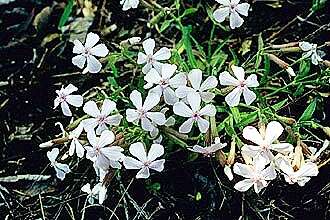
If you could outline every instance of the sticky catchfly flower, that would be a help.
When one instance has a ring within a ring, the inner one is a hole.
[[[317,50],[317,44],[313,44],[308,42],[299,42],[299,46],[302,51],[304,51],[303,56],[305,58],[310,58],[312,62],[315,65],[317,65],[324,60],[321,58],[325,55],[323,51],[321,51]]]
[[[155,170],[159,172],[163,171],[164,167],[165,159],[155,160],[160,157],[164,154],[164,148],[162,145],[158,144],[152,144],[148,153],[148,155],[144,147],[143,143],[139,142],[136,143],[132,144],[129,149],[129,151],[133,156],[137,158],[137,159],[130,157],[126,157],[123,159],[123,163],[126,169],[137,169],[141,170],[137,173],[136,178],[148,178],[150,175],[149,169],[151,169]]]
[[[231,107],[236,106],[239,104],[242,93],[246,104],[249,105],[256,99],[256,96],[254,92],[249,89],[249,87],[255,87],[259,86],[259,84],[257,80],[257,75],[253,74],[249,76],[245,80],[245,72],[243,68],[242,67],[232,66],[232,70],[236,78],[233,77],[230,73],[226,71],[222,72],[219,76],[220,84],[226,86],[232,86],[236,87],[235,89],[228,94],[225,98],[226,103]]]
[[[85,45],[84,45],[78,40],[74,40],[74,42],[73,53],[78,54],[72,58],[72,63],[81,69],[85,67],[86,60],[87,61],[87,65],[83,72],[84,73],[90,72],[91,73],[97,73],[101,70],[102,66],[102,64],[95,58],[98,57],[106,57],[109,52],[105,44],[100,44],[96,45],[100,39],[98,35],[94,33],[91,33],[87,34]]]
[[[188,77],[191,87],[183,86],[177,87],[179,88],[175,90],[176,94],[179,98],[184,98],[190,93],[195,93],[199,94],[202,100],[207,103],[211,101],[215,96],[213,93],[209,92],[209,90],[214,88],[217,86],[218,82],[217,78],[214,76],[209,76],[203,83],[202,81],[202,77],[203,75],[201,70],[197,69],[194,69],[189,72]]]
[[[145,52],[146,53],[139,52],[138,54],[138,58],[137,63],[140,64],[145,64],[145,65],[142,70],[143,73],[147,74],[153,66],[157,71],[160,71],[162,64],[158,61],[162,61],[167,60],[171,57],[171,53],[169,49],[165,47],[163,47],[158,51],[154,54],[155,43],[154,39],[148,39],[143,42],[143,48]]]
[[[122,10],[125,11],[130,10],[128,9],[134,8],[134,9],[138,7],[139,1],[140,0],[121,0],[120,3],[122,6]]]
[[[59,149],[57,148],[53,148],[52,150],[47,152],[47,156],[50,162],[51,162],[51,166],[55,169],[56,173],[56,175],[59,179],[64,180],[66,174],[70,172],[72,172],[67,164],[60,163],[56,161],[56,159],[59,154]]]
[[[178,86],[183,86],[187,83],[185,74],[183,73],[179,73],[175,75],[174,75],[177,68],[177,66],[175,65],[167,64],[163,64],[160,72],[153,68],[146,74],[144,78],[147,83],[145,86],[145,90],[151,87],[153,87],[150,91],[152,93],[156,93],[159,97],[163,95],[165,103],[169,105],[173,105],[175,103],[179,101],[179,100],[175,93],[173,89],[180,87]],[[156,85],[155,87],[152,86]]]
[[[91,190],[91,187],[89,183],[87,183],[81,188],[81,192],[82,191],[88,194],[87,197],[88,201],[90,204],[94,204],[94,201],[95,199],[99,201],[97,202],[100,204],[102,204],[105,199],[106,195],[106,191],[107,191],[105,186],[102,186],[102,183],[100,183],[96,184]]]
[[[284,129],[280,123],[276,121],[271,121],[267,126],[265,131],[259,131],[254,127],[248,126],[243,129],[243,137],[246,139],[258,145],[249,145],[245,144],[242,148],[242,153],[252,158],[260,156],[264,158],[268,162],[273,160],[274,156],[272,150],[286,155],[293,151],[293,146],[288,143],[279,143],[273,144],[280,136],[283,132]]]
[[[85,104],[83,108],[84,112],[94,118],[90,118],[83,120],[83,124],[87,132],[96,128],[96,135],[100,135],[102,131],[108,129],[107,125],[112,126],[117,126],[119,125],[122,118],[123,117],[119,114],[110,115],[116,111],[116,103],[108,99],[105,99],[100,110],[99,109],[94,101],[89,101]]]
[[[243,177],[247,179],[240,181],[239,182],[235,184],[234,188],[239,191],[243,192],[248,190],[249,189],[253,186],[254,186],[254,190],[257,194],[258,193],[264,188],[268,185],[268,181],[272,180],[276,178],[276,172],[273,165],[269,165],[266,169],[267,162],[264,159],[259,157],[260,158],[255,158],[252,165],[243,164],[238,162],[234,164],[233,171],[234,173]]]
[[[151,112],[150,110],[154,107],[159,103],[160,99],[159,95],[153,93],[149,93],[146,98],[143,104],[142,103],[142,98],[141,93],[136,90],[134,90],[130,95],[130,99],[135,107],[137,108],[135,109],[127,109],[126,112],[126,118],[128,122],[139,123],[137,122],[141,121],[141,126],[143,130],[151,132],[155,127],[155,125],[164,125],[166,121],[166,119],[164,113],[160,112]]]
[[[100,137],[97,137],[93,131],[91,131],[87,133],[87,137],[88,141],[91,146],[86,146],[87,153],[86,157],[94,162],[96,167],[105,170],[109,168],[109,166],[113,166],[114,163],[116,168],[119,160],[123,158],[124,155],[122,153],[123,149],[121,147],[115,146],[107,147],[105,146],[109,145],[114,142],[115,138],[115,136],[113,132],[108,130],[106,130],[102,132]]]
[[[203,116],[215,116],[216,112],[216,108],[213,105],[209,104],[202,108],[201,107],[201,99],[199,95],[195,93],[190,93],[187,97],[187,101],[190,106],[189,108],[184,102],[179,102],[175,103],[173,107],[173,111],[175,114],[180,116],[190,118],[184,122],[179,128],[179,132],[182,133],[189,133],[191,130],[194,123],[196,121],[200,131],[200,132],[205,133],[206,133],[209,127],[209,123],[208,120],[204,119]]]
[[[80,144],[79,138],[83,130],[83,126],[82,123],[80,123],[77,128],[74,129],[69,135],[69,139],[71,139],[71,141],[69,149],[69,155],[72,156],[76,151],[77,156],[80,158],[82,158],[84,155],[85,150],[81,143]]]
[[[247,3],[243,3],[239,4],[240,0],[215,0],[222,5],[220,8],[214,11],[213,15],[216,21],[220,23],[224,21],[227,17],[229,17],[230,23],[230,29],[234,29],[241,26],[242,25],[244,21],[242,17],[239,15],[248,16],[248,11],[250,6],[251,5]]]
[[[54,109],[58,107],[60,104],[63,114],[66,116],[72,116],[72,113],[69,107],[69,104],[76,107],[81,107],[83,103],[83,97],[80,95],[72,95],[70,94],[78,90],[78,88],[71,84],[70,84],[64,88],[63,86],[60,90],[56,90],[57,96],[54,101]]]
[[[224,144],[220,142],[220,138],[218,136],[216,139],[215,137],[215,142],[210,146],[206,147],[202,147],[198,145],[193,146],[192,148],[188,148],[188,150],[198,153],[203,154],[203,155],[208,157],[210,156],[217,151],[225,147],[228,144],[224,143]]]

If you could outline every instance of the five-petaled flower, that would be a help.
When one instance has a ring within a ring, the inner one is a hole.
[[[130,10],[128,9],[134,8],[134,9],[138,7],[139,1],[140,0],[121,0],[120,3],[122,6],[122,10],[125,11]]]
[[[130,157],[126,157],[123,159],[123,163],[126,169],[137,169],[141,170],[137,173],[136,178],[148,178],[150,175],[149,169],[152,169],[161,172],[164,168],[165,159],[155,160],[160,157],[164,154],[164,148],[162,145],[158,144],[152,144],[148,153],[148,155],[144,147],[143,143],[139,142],[136,143],[132,144],[129,149],[129,151],[133,156],[137,158],[137,159]]]
[[[116,103],[108,99],[104,99],[103,104],[102,103],[101,112],[94,101],[89,101],[84,105],[83,109],[85,113],[91,116],[92,116],[92,118],[84,119],[83,122],[82,122],[87,132],[96,128],[96,135],[100,135],[102,131],[108,129],[107,125],[113,126],[117,126],[119,125],[122,118],[123,117],[119,114],[109,115],[112,113],[116,110]]]
[[[130,99],[135,107],[137,108],[135,109],[127,109],[126,112],[126,118],[128,122],[138,123],[141,119],[141,126],[143,130],[148,131],[150,132],[154,130],[156,124],[157,125],[164,125],[166,121],[166,119],[164,113],[160,112],[151,112],[150,110],[156,106],[159,103],[160,99],[159,95],[158,95],[154,93],[148,93],[148,94],[143,104],[142,103],[142,98],[141,93],[136,90],[134,90],[130,95]]]
[[[253,74],[249,76],[245,80],[245,72],[243,68],[242,67],[232,66],[232,70],[236,78],[233,77],[229,72],[225,71],[219,74],[220,85],[230,86],[234,86],[237,87],[232,90],[225,98],[226,103],[231,107],[236,106],[239,104],[242,93],[246,104],[249,105],[256,99],[256,94],[248,88],[251,87],[255,87],[259,86],[259,84],[257,80],[257,75]]]
[[[153,39],[148,39],[143,42],[143,48],[145,52],[146,53],[139,52],[138,54],[138,58],[137,62],[138,64],[142,64],[146,63],[144,67],[142,68],[142,72],[146,74],[149,72],[152,67],[156,69],[156,70],[160,72],[162,63],[158,62],[160,61],[167,60],[171,57],[171,53],[169,49],[165,47],[162,47],[158,52],[154,53],[155,44],[155,40]]]
[[[325,55],[323,51],[321,51],[317,50],[317,44],[313,44],[308,42],[299,42],[299,47],[300,47],[303,52],[304,50],[303,57],[305,58],[309,58],[309,56],[311,60],[314,65],[317,65],[324,60],[321,58]]]
[[[91,146],[86,146],[85,148],[87,152],[86,157],[88,159],[92,160],[97,168],[99,168],[105,170],[109,168],[109,166],[116,168],[117,168],[119,163],[118,161],[122,159],[124,156],[122,153],[123,149],[121,147],[117,146],[105,147],[108,145],[112,144],[115,140],[115,136],[113,132],[109,130],[105,130],[101,133],[101,137],[97,137],[93,131],[91,131],[87,133],[87,137],[88,141]]]
[[[202,147],[198,145],[196,145],[191,148],[186,148],[189,150],[198,153],[203,154],[205,156],[209,157],[217,151],[223,148],[228,144],[224,143],[221,143],[219,137],[216,137],[214,143],[207,147]]]
[[[64,180],[66,174],[70,172],[72,172],[67,164],[60,163],[56,161],[56,159],[59,154],[59,149],[57,148],[53,148],[52,150],[47,152],[47,156],[50,162],[51,162],[51,166],[55,169],[56,173],[56,175],[59,179]]]
[[[97,183],[91,190],[91,187],[89,183],[87,183],[81,188],[81,192],[82,191],[88,194],[87,197],[87,199],[90,204],[94,204],[94,200],[97,199],[99,204],[102,204],[104,201],[106,197],[106,191],[107,191],[106,187],[101,184],[103,183]]]
[[[64,88],[63,86],[60,90],[56,90],[57,96],[54,101],[54,109],[61,105],[61,107],[62,111],[65,116],[72,116],[72,113],[69,107],[69,104],[74,106],[77,107],[81,107],[83,103],[83,97],[80,95],[72,95],[70,94],[78,90],[78,88],[71,84],[69,84],[69,85]]]
[[[251,145],[245,144],[241,150],[243,155],[246,155],[252,158],[259,157],[259,156],[263,158],[268,162],[273,160],[274,156],[272,150],[286,155],[293,151],[293,146],[288,143],[279,143],[273,144],[280,136],[283,132],[284,129],[280,123],[276,121],[271,121],[267,126],[265,131],[260,130],[260,132],[254,127],[248,126],[243,129],[243,137],[246,139],[258,145]]]
[[[175,103],[173,107],[173,111],[175,114],[180,116],[190,118],[184,122],[179,128],[179,132],[182,133],[189,133],[191,130],[194,123],[196,121],[200,131],[200,132],[205,133],[206,133],[209,127],[209,121],[203,118],[203,116],[215,116],[216,112],[216,109],[214,105],[210,104],[206,105],[205,107],[201,108],[201,100],[200,96],[196,93],[189,93],[187,96],[187,101],[190,106],[189,108],[183,101]]]
[[[234,173],[243,177],[247,179],[240,181],[239,182],[235,184],[234,188],[239,191],[243,192],[248,190],[249,189],[253,186],[254,186],[254,192],[259,193],[262,189],[268,185],[268,181],[272,180],[276,178],[276,172],[274,167],[271,163],[266,169],[267,161],[260,157],[258,157],[253,160],[253,164],[250,165],[246,164],[238,163],[238,162],[234,164],[233,171]]]
[[[243,3],[239,4],[240,0],[215,0],[222,5],[220,8],[214,11],[213,15],[216,21],[220,23],[223,22],[229,15],[231,29],[234,29],[241,26],[242,25],[244,21],[240,15],[240,14],[244,16],[248,16],[248,12],[250,5],[247,3]]]
[[[100,39],[98,35],[94,33],[90,33],[88,34],[87,35],[85,45],[84,45],[78,40],[74,40],[74,42],[73,53],[78,54],[72,58],[72,63],[81,69],[85,68],[86,59],[87,61],[87,65],[83,72],[84,73],[90,72],[91,73],[97,73],[101,70],[102,66],[102,64],[94,57],[106,57],[109,52],[105,44],[100,44],[96,45]]]
[[[157,94],[158,96],[162,96],[163,95],[165,103],[169,105],[175,105],[173,104],[179,101],[179,100],[175,93],[173,89],[182,86],[186,85],[187,81],[186,82],[186,77],[184,73],[179,73],[175,75],[174,74],[178,66],[169,64],[163,64],[160,72],[153,68],[146,74],[144,78],[147,82],[145,86],[146,90],[147,89],[155,85],[157,85],[153,88],[149,90],[151,91],[149,92]]]
[[[218,82],[217,78],[214,76],[209,76],[203,83],[202,81],[202,77],[203,75],[201,70],[197,69],[194,69],[189,72],[188,76],[187,76],[191,85],[191,87],[183,86],[178,87],[175,92],[176,92],[176,95],[180,98],[184,98],[190,93],[195,93],[199,94],[202,100],[207,103],[211,101],[216,96],[208,90],[215,88],[217,86]]]

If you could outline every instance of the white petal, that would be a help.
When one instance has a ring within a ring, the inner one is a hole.
[[[87,58],[87,65],[86,70],[91,73],[96,73],[100,72],[100,71],[102,67],[101,63],[93,56],[91,55],[90,54]]]
[[[256,94],[252,91],[247,88],[244,88],[243,91],[243,95],[245,103],[248,105],[252,104],[252,103],[256,98]]]
[[[100,44],[98,45],[97,45],[94,47],[90,49],[90,53],[95,56],[100,57],[104,57],[108,55],[109,51],[105,44]]]
[[[102,132],[98,143],[99,147],[103,147],[107,145],[109,145],[114,142],[115,138],[115,136],[113,132],[109,130],[106,130]]]
[[[243,81],[244,81],[245,76],[245,72],[243,68],[241,67],[237,67],[239,66],[232,65],[231,68],[235,76],[238,80],[242,82]]]
[[[67,85],[64,89],[63,93],[66,95],[68,95],[78,90],[79,89],[75,86],[71,84]]]
[[[152,55],[153,53],[154,47],[155,49],[155,43],[154,39],[148,39],[143,42],[143,46],[144,50],[147,55]]]
[[[257,80],[257,76],[255,74],[251,74],[253,75],[248,76],[246,80],[245,81],[246,86],[249,87],[255,87],[259,86],[259,84]]]
[[[237,86],[239,85],[239,81],[230,74],[229,72],[225,71],[221,73],[220,72],[219,79],[221,85]]]
[[[225,165],[224,170],[224,172],[228,179],[231,181],[233,180],[233,176],[232,171],[230,167],[231,166]]]
[[[126,118],[128,122],[132,122],[137,120],[138,118],[139,120],[139,112],[133,109],[127,109],[126,112]]]
[[[177,69],[177,66],[174,64],[163,64],[161,68],[161,74],[163,79],[170,79],[174,74]]]
[[[144,53],[140,52],[139,51],[138,56],[137,64],[142,64],[147,62],[147,57]]]
[[[178,102],[174,104],[173,109],[174,114],[184,117],[191,117],[193,113],[192,111],[185,103],[181,102]]]
[[[114,161],[118,161],[124,157],[124,155],[122,153],[123,149],[117,146],[112,146],[110,147],[105,147],[101,149],[101,153],[105,156],[110,160]]]
[[[82,122],[83,125],[86,132],[89,132],[95,128],[98,124],[98,120],[94,118],[90,118],[88,119],[84,119]]]
[[[244,21],[239,15],[237,12],[232,12],[230,15],[230,25],[231,29],[234,29],[241,26],[242,25]]]
[[[179,128],[179,132],[182,133],[189,133],[191,131],[193,124],[194,120],[191,118],[190,118],[184,122]]]
[[[196,145],[191,148],[187,148],[188,150],[198,153],[204,154],[208,154],[209,152],[204,148],[198,145]]]
[[[83,111],[87,114],[93,117],[98,117],[100,114],[100,112],[98,108],[96,103],[93,101],[89,101],[86,103],[85,104],[83,108]]]
[[[236,87],[235,89],[228,94],[225,98],[226,103],[231,107],[237,106],[239,104],[241,95],[242,95],[242,89],[240,87]]]
[[[220,23],[224,21],[226,18],[227,17],[229,16],[230,11],[229,7],[222,7],[214,11],[213,15],[215,20]]]
[[[201,98],[203,102],[208,103],[212,101],[214,98],[215,96],[216,95],[210,92],[201,92],[199,93]]]
[[[77,54],[81,54],[85,52],[85,48],[82,43],[78,40],[74,40],[74,42],[73,53]]]
[[[168,88],[164,89],[164,99],[165,103],[169,105],[174,105],[177,101],[178,103],[179,99],[176,95],[175,93],[171,88],[167,87]]]
[[[168,60],[171,56],[171,53],[169,49],[165,47],[163,47],[153,55],[153,57],[154,59],[160,61],[164,60]]]
[[[147,112],[146,114],[149,119],[154,123],[158,125],[164,125],[166,121],[165,115],[163,113],[159,112]]]
[[[261,172],[261,174],[265,180],[271,180],[275,179],[277,175],[275,169],[273,165],[271,165],[269,166]]]
[[[91,48],[96,45],[99,40],[99,36],[97,34],[90,32],[92,33],[88,33],[86,38],[85,45],[86,48]]]
[[[208,104],[199,111],[200,115],[215,116],[216,112],[216,109],[214,105],[210,104]]]
[[[180,86],[185,86],[187,82],[186,78],[187,78],[185,74],[183,73],[178,73],[169,80],[169,83],[172,88],[178,88]]]
[[[274,141],[278,139],[283,132],[284,130],[283,126],[278,122],[276,121],[272,121],[267,125],[265,135],[265,141],[269,144],[273,143]]]
[[[84,68],[86,60],[86,57],[83,55],[76,55],[78,56],[74,56],[72,59],[72,64],[80,68],[80,69]]]
[[[151,70],[152,66],[152,64],[151,63],[147,63],[142,69],[142,71],[145,75],[146,74]]]
[[[141,169],[143,167],[143,163],[142,162],[135,159],[131,157],[125,157],[123,161],[123,165],[124,165],[126,169]]]
[[[198,118],[200,119],[197,119],[197,123],[200,131],[202,133],[206,133],[209,128],[209,124],[208,120],[202,118]]]
[[[307,42],[299,42],[299,47],[304,51],[309,51],[313,49],[313,45],[311,43]]]
[[[81,191],[87,193],[87,194],[91,194],[92,190],[91,192],[90,184],[88,183],[84,185],[81,189]]]
[[[194,113],[200,110],[201,99],[199,94],[197,93],[189,93],[187,96],[187,100],[189,104],[191,107],[191,109]]]
[[[113,168],[117,169],[121,169],[122,166],[120,162],[118,161],[112,160],[108,161],[110,162],[110,166]]]
[[[68,102],[61,102],[61,106],[62,112],[65,116],[72,116],[72,114],[68,104],[66,103]]]
[[[105,116],[107,116],[113,111],[116,109],[116,103],[108,99],[105,99],[103,102],[101,109],[101,114]]]
[[[141,126],[143,130],[151,132],[152,131],[154,131],[152,130],[156,128],[155,127],[149,119],[145,117],[141,118]]]
[[[147,82],[152,84],[156,84],[160,83],[160,82],[162,79],[158,72],[157,73],[156,69],[152,68],[144,77],[144,80]]]
[[[52,150],[47,152],[47,156],[50,162],[55,162],[56,159],[59,153],[59,149],[57,148],[53,148]]]
[[[263,138],[259,132],[256,128],[251,126],[248,126],[243,129],[243,136],[245,139],[250,141],[258,145],[263,145],[264,143],[264,142]]]
[[[153,93],[148,93],[148,94],[143,105],[143,109],[146,111],[149,111],[150,110],[158,104],[160,100],[160,98],[157,94]]]
[[[99,196],[98,200],[99,204],[103,204],[104,200],[106,199],[106,195],[107,189],[106,187],[102,185],[100,188],[99,193],[98,191]]]
[[[146,151],[143,144],[140,142],[135,143],[131,144],[131,145],[129,149],[130,153],[137,158],[142,162],[148,161],[147,160],[147,156]]]
[[[77,107],[81,107],[83,103],[83,97],[80,95],[68,95],[67,97],[66,95],[66,100],[69,104],[74,106]]]
[[[306,177],[317,176],[319,172],[318,169],[317,165],[316,164],[311,162],[308,162],[304,164],[296,173],[297,176],[302,177]]]
[[[130,95],[130,99],[133,104],[137,109],[141,109],[142,107],[142,97],[140,92],[136,90],[134,90]]]
[[[240,163],[235,163],[233,168],[233,172],[236,174],[246,178],[250,178],[253,177],[254,172],[250,165],[248,165]]]
[[[80,140],[76,140],[74,141],[75,143],[76,153],[79,158],[82,158],[84,155],[85,150],[84,148],[79,141]]]
[[[175,91],[176,94],[178,98],[183,98],[187,96],[187,94],[192,93],[190,92],[195,92],[195,90],[193,88],[185,86],[179,86]]]
[[[245,144],[241,149],[241,152],[244,158],[245,157],[254,158],[258,155],[259,155],[262,149],[261,150],[260,146],[248,145]]]
[[[147,158],[148,161],[153,161],[157,158],[163,155],[164,153],[164,147],[162,145],[158,144],[152,144],[148,153]]]
[[[208,90],[216,87],[218,83],[217,78],[214,76],[209,76],[202,84],[200,88],[200,91],[206,91]]]
[[[150,164],[148,167],[151,169],[155,170],[159,172],[163,171],[164,167],[165,159],[160,159],[162,160],[158,160],[154,161],[151,163]]]
[[[254,181],[250,179],[247,179],[243,180],[239,182],[234,185],[234,188],[239,191],[244,192],[251,188],[253,186],[254,182]]]
[[[99,135],[105,130],[108,130],[108,127],[104,124],[106,123],[99,123],[99,125],[98,125],[96,130],[96,134]]]
[[[110,116],[106,118],[105,123],[106,123],[110,125],[118,126],[120,124],[121,120],[123,117],[122,115],[118,114],[116,115]]]
[[[149,169],[148,167],[146,167],[142,168],[137,174],[136,177],[137,179],[142,178],[148,178],[150,176]]]
[[[250,5],[251,4],[245,3],[240,3],[242,4],[238,4],[235,9],[238,13],[244,15],[244,16],[248,16],[248,12]]]
[[[192,86],[195,90],[199,90],[201,85],[202,77],[202,71],[199,69],[194,69],[190,71],[188,75],[188,78]]]

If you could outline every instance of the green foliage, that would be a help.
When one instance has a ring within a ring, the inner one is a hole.
[[[61,31],[61,29],[65,24],[68,20],[70,15],[71,15],[73,7],[73,5],[74,1],[72,0],[68,0],[68,2],[63,12],[58,25],[58,29],[60,29]]]

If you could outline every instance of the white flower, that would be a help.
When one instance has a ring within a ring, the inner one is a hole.
[[[152,169],[161,172],[164,168],[165,159],[155,160],[160,157],[164,154],[164,148],[162,145],[158,144],[152,144],[148,153],[148,155],[146,151],[143,144],[141,142],[137,142],[137,143],[132,144],[129,149],[130,153],[137,158],[137,159],[130,157],[125,157],[123,161],[123,163],[126,169],[139,169],[141,170],[137,173],[136,178],[147,178],[150,176],[149,169]]]
[[[100,205],[101,204],[102,204],[105,199],[106,195],[106,191],[107,191],[106,187],[103,186],[102,183],[99,183],[95,185],[91,190],[91,188],[89,183],[87,183],[81,188],[81,192],[82,191],[88,194],[87,198],[89,203],[92,204],[94,204],[94,200],[97,199]]]
[[[123,7],[122,8],[123,11],[126,11],[132,8],[137,8],[139,3],[139,0],[121,0],[120,3]]]
[[[225,147],[228,144],[224,143],[224,144],[220,142],[220,138],[218,137],[215,138],[215,143],[211,144],[211,146],[206,147],[202,147],[198,145],[196,145],[191,148],[186,148],[189,150],[198,153],[203,154],[203,155],[208,157],[210,156],[217,151]]]
[[[153,66],[157,71],[160,71],[162,65],[159,61],[167,60],[171,57],[171,53],[169,49],[165,47],[163,47],[158,51],[154,54],[155,43],[154,39],[148,39],[143,42],[143,49],[144,47],[145,54],[141,52],[138,53],[138,58],[137,62],[138,64],[142,64],[146,63],[142,70],[143,73],[147,74]]]
[[[286,155],[293,151],[293,146],[288,143],[283,143],[273,144],[280,136],[283,132],[284,129],[280,123],[276,121],[272,121],[267,125],[266,130],[264,135],[262,135],[263,131],[259,133],[256,127],[248,126],[243,129],[243,137],[246,139],[258,145],[249,145],[245,144],[241,150],[243,154],[248,156],[252,158],[259,156],[263,157],[267,162],[273,160],[274,156],[272,150]]]
[[[78,90],[78,88],[71,84],[69,84],[69,85],[64,88],[63,86],[60,90],[56,90],[57,96],[54,101],[54,109],[61,105],[61,107],[62,111],[65,116],[72,116],[72,113],[69,107],[69,104],[74,106],[77,107],[81,107],[83,103],[83,97],[80,95],[72,95],[70,94]]]
[[[308,42],[299,42],[299,47],[304,51],[303,56],[304,58],[308,58],[310,57],[312,62],[314,65],[318,65],[319,63],[319,62],[323,61],[322,57],[325,55],[323,51],[318,51],[317,48],[317,44],[312,44]]]
[[[244,21],[241,17],[240,14],[244,16],[248,16],[248,11],[250,6],[251,5],[247,3],[243,3],[239,4],[240,0],[215,0],[222,5],[220,8],[214,11],[213,15],[216,21],[220,23],[223,22],[229,15],[231,29],[234,29],[241,26],[242,25]]]
[[[67,164],[63,164],[56,161],[56,159],[59,153],[59,149],[57,148],[53,148],[52,150],[47,152],[47,156],[50,162],[51,162],[51,166],[54,167],[55,171],[56,171],[56,175],[59,179],[64,180],[66,174],[70,172],[72,172]]]
[[[180,73],[175,75],[174,74],[178,66],[169,64],[163,64],[160,72],[153,68],[145,75],[144,79],[147,81],[147,85],[145,85],[145,89],[148,89],[156,85],[155,87],[150,90],[150,92],[157,94],[159,96],[164,96],[164,100],[166,104],[171,105],[175,105],[173,104],[179,101],[179,100],[175,93],[173,89],[182,86],[186,85],[187,81],[186,82],[186,77],[184,73]]]
[[[319,175],[318,174],[318,168],[316,164],[311,162],[307,162],[302,165],[299,170],[295,171],[287,160],[284,159],[280,161],[279,166],[280,170],[282,171],[286,181],[290,184],[298,183],[299,186],[304,186],[310,179],[310,177]]]
[[[95,164],[96,167],[104,170],[108,169],[109,166],[116,168],[118,167],[119,160],[123,158],[124,155],[122,153],[123,149],[121,147],[115,146],[107,147],[105,146],[109,145],[114,142],[115,138],[115,136],[113,132],[108,130],[106,130],[102,132],[100,137],[96,137],[95,133],[92,131],[87,133],[87,138],[91,146],[87,146],[84,148],[88,151],[87,152],[86,158],[92,160]]]
[[[239,191],[243,192],[246,191],[253,186],[254,186],[254,190],[257,194],[258,193],[264,188],[268,185],[268,181],[272,180],[276,178],[276,172],[273,165],[272,164],[265,168],[267,164],[267,163],[263,158],[259,157],[255,158],[252,165],[250,165],[239,163],[235,163],[233,169],[234,173],[243,177],[247,179],[240,181],[239,182],[235,184],[234,188]]]
[[[259,84],[257,80],[257,76],[255,74],[249,75],[245,81],[244,77],[245,79],[245,72],[243,68],[241,67],[233,66],[231,67],[236,78],[233,77],[229,72],[225,71],[221,73],[220,74],[219,78],[220,82],[221,85],[230,86],[235,86],[236,88],[228,94],[225,98],[226,103],[231,107],[236,106],[239,104],[240,98],[243,92],[243,96],[246,104],[249,105],[256,99],[256,95],[253,91],[249,90],[249,87],[255,87],[259,86]]]
[[[309,157],[308,155],[308,159],[305,161],[309,161],[313,162],[317,160],[323,151],[327,148],[328,148],[329,144],[329,141],[327,140],[325,140],[322,147],[317,151],[317,149],[313,147],[309,147],[308,149],[310,150],[312,154]]]
[[[132,122],[137,123],[141,120],[141,125],[143,129],[143,130],[151,132],[155,127],[155,125],[153,124],[160,125],[164,125],[166,121],[165,116],[162,112],[150,112],[150,110],[158,104],[160,100],[160,98],[157,94],[151,93],[148,94],[146,98],[144,103],[142,105],[142,98],[141,93],[136,90],[134,90],[130,95],[130,99],[135,107],[137,108],[135,109],[127,109],[126,112],[126,118],[128,122]]]
[[[83,109],[86,114],[93,117],[88,119],[83,120],[83,124],[87,132],[96,128],[97,126],[96,133],[98,135],[100,135],[102,131],[106,130],[108,129],[107,125],[113,126],[117,126],[119,125],[122,118],[121,114],[109,115],[112,113],[116,110],[116,103],[108,99],[104,99],[103,104],[102,103],[101,112],[94,101],[89,101],[84,105]]]
[[[231,168],[231,166],[227,165],[225,165],[224,168],[224,172],[228,179],[231,181],[233,180],[233,176]]]
[[[179,132],[182,133],[189,133],[191,130],[194,123],[195,122],[197,122],[200,132],[205,133],[206,133],[209,127],[209,122],[201,116],[215,116],[216,112],[216,108],[213,105],[209,104],[204,107],[201,110],[201,100],[200,96],[195,93],[190,93],[187,97],[187,101],[190,106],[189,108],[184,102],[179,102],[175,103],[173,107],[173,111],[175,114],[180,116],[190,118],[184,122],[179,128]]]
[[[132,37],[127,40],[131,45],[133,45],[139,43],[141,40],[141,38],[139,37]]]
[[[74,42],[73,53],[78,54],[72,58],[72,63],[81,69],[85,68],[86,59],[87,61],[87,65],[83,72],[84,73],[90,72],[91,73],[97,73],[101,70],[102,66],[102,64],[94,57],[106,57],[109,52],[109,51],[105,45],[106,44],[100,44],[96,45],[100,39],[98,35],[94,33],[90,33],[88,34],[87,35],[85,45],[84,45],[78,40],[74,40]]]
[[[207,91],[216,87],[218,83],[217,78],[214,76],[209,76],[202,84],[202,77],[203,75],[201,70],[197,69],[194,69],[189,72],[188,77],[190,83],[192,87],[183,86],[177,87],[179,88],[175,90],[176,94],[179,98],[184,98],[190,93],[195,92],[193,93],[198,93],[203,101],[207,103],[211,101],[215,96],[213,93]]]
[[[81,158],[84,156],[84,152],[85,150],[81,143],[80,142],[78,138],[79,138],[83,130],[83,126],[82,123],[80,123],[77,128],[72,131],[69,135],[69,139],[71,139],[71,143],[69,149],[69,155],[72,156],[75,151],[77,155],[80,159]]]

